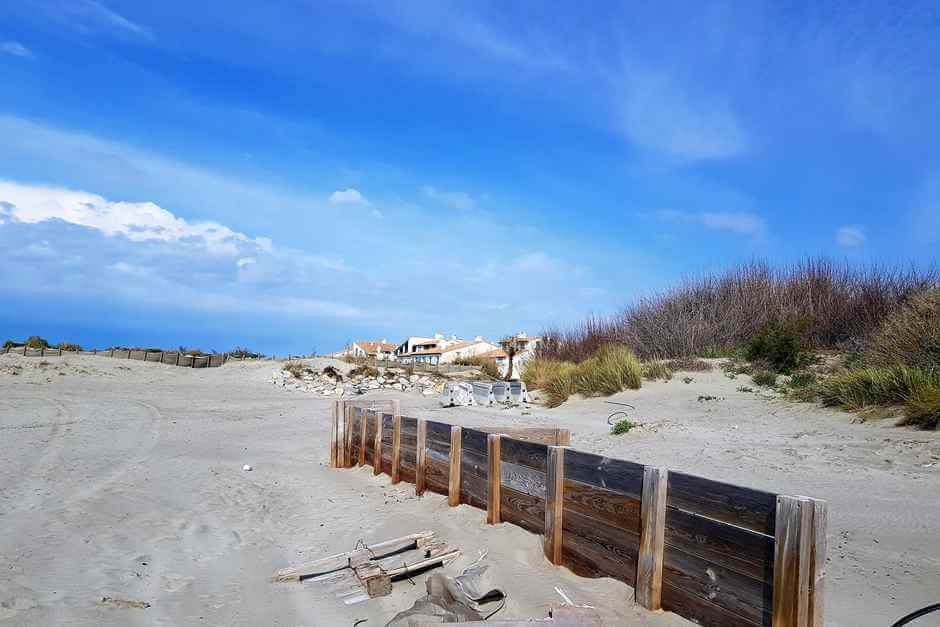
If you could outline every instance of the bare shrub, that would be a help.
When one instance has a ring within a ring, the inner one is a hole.
[[[940,290],[933,290],[913,297],[901,308],[886,318],[879,329],[867,343],[863,358],[867,364],[879,366],[902,365],[921,368],[940,367]]]
[[[611,316],[592,316],[568,329],[550,329],[544,333],[548,338],[536,351],[541,356],[560,360],[585,361],[603,344],[618,343],[628,346],[644,359],[731,354],[769,325],[777,321],[800,320],[806,323],[804,339],[806,349],[838,348],[859,343],[880,327],[883,321],[915,294],[940,286],[940,276],[935,269],[926,271],[893,269],[879,266],[858,268],[824,259],[813,259],[777,269],[764,262],[756,261],[740,265],[722,274],[713,274],[686,281],[674,289],[642,298],[619,313]]]
[[[482,374],[487,377],[496,380],[500,378],[499,368],[495,360],[479,355],[475,356],[466,356],[455,359],[453,363],[457,365],[471,366],[480,368]]]
[[[674,372],[711,372],[714,368],[713,364],[702,359],[687,357],[681,357],[664,361],[665,366]]]
[[[348,376],[353,377],[358,376],[366,378],[375,378],[379,376],[379,371],[374,367],[367,365],[360,365],[350,371]],[[327,368],[328,368],[339,374],[335,369],[328,365],[324,370],[325,374]],[[341,375],[339,380],[342,380]]]

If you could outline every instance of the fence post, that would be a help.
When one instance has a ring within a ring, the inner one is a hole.
[[[426,455],[427,424],[425,419],[419,419],[417,423],[416,452],[416,474],[415,485],[416,495],[421,496],[425,491]]]
[[[637,569],[637,581],[635,589],[635,595],[637,603],[649,610],[658,610],[661,606],[661,600],[666,502],[668,479],[668,469],[645,466],[644,471],[641,507],[641,533]]]
[[[488,434],[487,439],[487,481],[488,485],[487,498],[487,524],[499,524],[501,520],[500,512],[501,490],[501,436],[497,434]]]
[[[448,500],[448,506],[456,506],[460,504],[461,474],[462,426],[451,426],[449,469]]]
[[[383,420],[381,411],[377,412],[373,410],[372,412],[374,416],[376,424],[376,432],[374,442],[374,461],[373,466],[375,475],[381,474],[382,470],[382,449],[383,443],[382,439],[383,431]]]
[[[401,416],[396,413],[393,418],[393,431],[391,481],[393,485],[400,482],[400,452],[401,430]]]
[[[560,565],[562,557],[564,483],[564,458],[565,448],[561,446],[549,446],[548,451],[546,481],[545,528],[544,553],[552,564]]]
[[[823,624],[824,598],[824,567],[825,563],[827,512],[826,502],[805,497],[779,495],[777,498],[772,627],[815,627]]]
[[[356,462],[352,457],[353,425],[353,414],[355,409],[353,405],[344,403],[345,407],[345,441],[346,459],[345,468],[350,468],[354,466]]]
[[[359,466],[365,466],[366,462],[366,448],[367,426],[367,418],[368,418],[366,410],[362,409],[359,411],[360,427],[359,460]]]
[[[338,466],[338,436],[339,432],[338,425],[339,408],[338,407],[339,401],[334,401],[332,404],[332,420],[330,456],[330,467],[335,468]]]

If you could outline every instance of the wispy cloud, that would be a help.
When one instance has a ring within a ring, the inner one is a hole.
[[[155,39],[153,34],[150,30],[108,7],[104,4],[95,0],[72,0],[68,2],[51,2],[47,0],[42,0],[36,5],[43,10],[47,16],[84,35],[91,35],[105,33],[140,43],[149,43]]]
[[[864,232],[860,227],[854,226],[842,226],[837,229],[836,234],[836,240],[839,246],[846,248],[856,248],[861,246],[865,243],[867,238]]]
[[[346,189],[334,191],[329,197],[329,203],[336,206],[347,205],[359,205],[366,206],[370,204],[361,192],[354,188],[348,188]]]
[[[660,210],[656,215],[661,219],[669,222],[700,225],[713,230],[727,231],[738,234],[750,236],[754,238],[761,238],[767,234],[767,226],[765,220],[757,214],[746,212],[703,212],[697,213],[672,210]]]
[[[476,208],[476,203],[474,199],[471,195],[464,192],[457,191],[451,192],[439,190],[432,186],[423,186],[422,191],[423,195],[430,199],[443,204],[451,208],[461,210],[471,210]]]
[[[531,272],[546,272],[555,270],[560,267],[560,263],[551,257],[547,253],[540,251],[525,254],[514,261],[514,267],[520,270]]]
[[[14,41],[8,41],[0,43],[0,53],[3,53],[23,58],[30,59],[34,57],[34,55],[32,51],[21,43]]]

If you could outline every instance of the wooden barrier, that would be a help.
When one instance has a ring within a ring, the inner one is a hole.
[[[634,587],[636,603],[646,608],[668,610],[705,626],[816,627],[823,625],[827,511],[826,502],[806,497],[779,495],[571,449],[567,429],[471,428],[401,416],[397,403],[386,402],[391,414],[373,409],[356,414],[362,421],[345,426],[335,419],[352,401],[335,401],[331,459],[346,460],[346,465],[372,464],[376,474],[384,472],[397,481],[415,483],[416,493],[434,492],[447,496],[449,506],[466,504],[486,511],[489,524],[510,523],[542,535],[545,558],[584,577],[612,577]]]
[[[39,357],[62,356],[73,354],[104,356],[120,359],[126,359],[166,364],[190,368],[210,368],[219,367],[231,360],[244,361],[244,357],[237,358],[228,353],[217,353],[209,355],[189,355],[175,351],[159,351],[112,349],[101,351],[94,349],[90,351],[69,351],[56,348],[43,348],[31,349],[24,346],[0,348],[0,354],[13,353],[28,357]]]

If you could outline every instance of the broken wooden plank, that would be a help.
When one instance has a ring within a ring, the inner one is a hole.
[[[460,550],[455,549],[446,553],[425,559],[393,569],[386,571],[391,578],[395,578],[419,571],[438,565],[444,565],[460,556]]]

